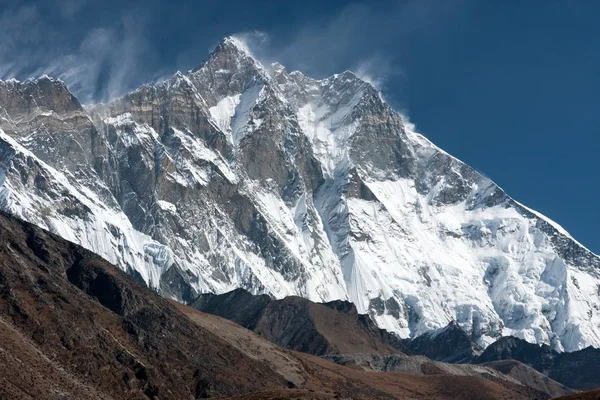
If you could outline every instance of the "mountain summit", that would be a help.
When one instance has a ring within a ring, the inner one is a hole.
[[[554,222],[510,198],[501,188],[403,124],[402,116],[385,103],[375,88],[348,71],[319,81],[280,66],[265,67],[235,39],[226,38],[200,67],[154,85],[147,85],[110,103],[83,108],[60,82],[49,79],[0,82],[0,208],[92,250],[166,296],[186,302],[205,292],[224,293],[238,287],[279,298],[295,295],[321,302],[339,299],[353,301],[360,313],[368,313],[380,327],[407,338],[447,326],[453,320],[483,347],[502,336],[512,335],[534,343],[545,343],[562,352],[600,345],[600,258],[585,248]]]

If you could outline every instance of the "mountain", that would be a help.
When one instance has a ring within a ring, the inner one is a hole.
[[[450,363],[466,363],[477,364],[496,369],[505,374],[518,377],[523,375],[529,377],[523,382],[530,386],[542,389],[545,384],[543,376],[568,387],[580,390],[588,390],[600,387],[600,377],[595,368],[600,362],[600,350],[590,347],[572,352],[557,352],[549,346],[530,343],[522,339],[514,337],[503,337],[491,344],[484,350],[474,343],[469,335],[452,322],[446,327],[426,333],[415,338],[402,340],[403,350],[410,354],[426,356],[430,359]],[[544,375],[538,376],[525,367],[527,366]],[[560,394],[555,392],[555,397]]]
[[[228,37],[194,70],[139,89],[107,104],[83,107],[61,82],[50,78],[0,82],[0,208],[89,249],[167,297],[190,303],[199,293],[225,293],[237,288],[276,297],[297,296],[320,302],[342,300],[354,302],[359,313],[367,313],[379,327],[404,337],[416,337],[456,321],[481,348],[500,338],[511,335],[561,351],[573,351],[600,344],[600,258],[582,246],[554,222],[510,198],[500,187],[416,133],[381,97],[373,87],[348,71],[319,81],[277,65],[263,66],[236,40]]]
[[[287,381],[267,366],[230,346],[212,332],[198,327],[163,299],[92,253],[30,225],[0,213],[0,325],[2,372],[0,388],[0,398],[87,398],[91,399],[128,398],[177,398],[204,397],[217,393],[230,395],[287,386]]]
[[[528,399],[539,392],[509,380],[497,382],[477,376],[427,375],[367,372],[334,364],[314,356],[290,351],[277,346],[240,326],[216,316],[205,314],[179,303],[165,299],[93,253],[30,224],[0,212],[0,362],[2,366],[0,377],[0,399],[181,399],[227,397],[273,399],[423,399]]]
[[[554,362],[554,358],[558,353],[546,345],[538,345],[532,344],[518,338],[512,337],[504,337],[491,345],[479,356],[479,362],[487,362],[499,360],[513,359],[518,360],[539,370],[545,371],[549,369]]]

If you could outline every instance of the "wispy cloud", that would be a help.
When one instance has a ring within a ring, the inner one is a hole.
[[[297,43],[297,38],[290,43],[287,43],[282,49],[272,45],[271,37],[268,33],[256,30],[248,32],[238,32],[231,35],[242,48],[265,65],[268,65],[274,62],[284,63],[289,60],[288,53],[295,53],[296,59],[291,60],[292,67],[310,75],[311,70],[314,74],[313,77],[318,78],[329,75],[328,69],[318,64],[317,60],[309,54],[304,54],[301,52],[294,52],[289,49],[294,49]],[[372,55],[368,58],[362,58],[355,62],[351,61],[345,65],[340,65],[338,69],[332,69],[331,74],[345,70],[351,70],[360,78],[374,86],[378,90],[383,92],[389,79],[397,76],[402,75],[401,69],[393,64],[390,58],[377,55]],[[304,64],[307,60],[311,60],[316,64],[309,67]],[[307,68],[297,68],[298,61]],[[350,49],[339,49],[345,51]],[[314,70],[318,70],[317,74]]]
[[[357,65],[351,70],[360,78],[374,86],[378,91],[382,92],[386,90],[386,85],[390,79],[404,75],[400,67],[394,65],[394,63],[387,58],[380,56],[373,56],[373,57],[359,61]]]
[[[210,19],[224,6],[210,3],[200,5],[168,4],[156,0],[123,2],[106,0],[110,9],[101,19],[99,3],[89,0],[40,0],[35,2],[0,0],[0,78],[24,78],[46,74],[63,79],[83,102],[105,101],[134,88],[142,83],[172,74],[177,69],[195,68],[204,56],[209,43],[221,41],[223,32],[229,30],[228,23],[210,25]],[[231,26],[244,25],[248,30],[233,36],[258,58],[268,63],[278,61],[290,70],[297,69],[310,76],[320,78],[349,69],[385,93],[390,86],[397,87],[398,79],[407,79],[403,66],[404,57],[408,57],[416,39],[436,35],[440,27],[452,20],[452,16],[465,0],[442,2],[435,0],[383,0],[370,2],[353,2],[337,10],[328,7],[325,14],[315,14],[294,23],[265,25],[264,19],[259,23],[250,22],[240,5],[232,16]],[[171,13],[169,18],[162,16],[166,13]]]
[[[37,28],[42,22],[39,16],[38,9],[34,6],[25,6],[13,8],[6,1],[3,7],[4,11],[0,15],[0,77],[13,77],[17,74],[22,62],[26,62],[25,58],[20,56],[19,51],[19,47],[37,45],[41,40],[41,30]]]
[[[349,69],[381,91],[386,94],[390,80],[403,80],[410,79],[403,66],[404,57],[409,57],[417,43],[424,43],[437,37],[450,22],[451,24],[470,0],[458,0],[451,2],[440,2],[436,0],[401,0],[397,1],[365,2],[350,3],[332,16],[308,22],[294,32],[290,32],[284,40],[266,33],[246,32],[235,35],[243,39],[252,52],[266,62],[278,61],[291,70],[297,69],[312,77],[321,78]]]
[[[256,57],[260,57],[255,54],[253,49],[258,49],[258,50],[266,48],[269,44],[270,40],[270,36],[265,32],[257,30],[246,32],[239,32],[232,35],[232,38],[236,40],[241,47],[246,51]]]
[[[132,82],[137,69],[137,64],[142,61],[141,54],[144,50],[146,45],[144,39],[137,33],[134,21],[124,21],[119,26],[108,28],[96,28],[89,31],[82,39],[78,48],[73,52],[58,56],[47,64],[42,66],[35,71],[34,75],[46,74],[57,77],[65,81],[71,89],[76,92],[85,102],[95,100],[105,100],[113,98],[123,93],[124,89],[129,87],[129,83]]]
[[[136,82],[136,75],[141,63],[148,62],[148,43],[144,36],[145,28],[143,14],[136,14],[135,18],[127,13],[120,16],[110,26],[90,27],[83,35],[79,41],[72,40],[67,29],[62,29],[79,17],[79,13],[89,4],[89,0],[57,0],[55,5],[58,12],[52,24],[48,19],[42,5],[7,6],[0,15],[0,76],[3,79],[15,77],[21,79],[31,76],[35,77],[46,74],[63,80],[78,96],[82,102],[101,101],[112,98],[131,88],[132,82]]]

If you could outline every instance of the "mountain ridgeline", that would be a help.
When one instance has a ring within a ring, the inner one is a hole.
[[[226,38],[195,70],[178,74],[158,84],[144,86],[106,104],[82,106],[62,82],[46,77],[24,81],[0,81],[0,209],[78,244],[95,253],[166,297],[190,303],[201,293],[226,293],[236,288],[280,298],[296,296],[318,302],[351,301],[379,327],[404,338],[415,337],[456,322],[480,350],[504,336],[515,336],[562,351],[575,351],[600,344],[600,260],[555,223],[510,198],[500,187],[413,131],[372,86],[348,71],[318,81],[277,64],[263,66],[236,39]],[[461,361],[467,353],[446,355]],[[340,346],[327,340],[320,348]],[[390,345],[381,337],[381,346]]]
[[[220,295],[208,294],[201,295],[189,304],[200,311],[226,318],[285,348],[324,357],[339,364],[356,366],[369,370],[411,373],[450,373],[458,375],[476,375],[477,368],[485,367],[484,372],[489,374],[491,369],[513,377],[525,384],[557,396],[565,394],[568,389],[588,390],[600,387],[600,376],[596,367],[600,361],[600,349],[589,347],[580,351],[559,353],[545,345],[536,345],[514,337],[504,337],[493,343],[484,350],[472,338],[453,321],[446,326],[411,339],[399,339],[394,335],[375,327],[369,316],[358,314],[353,304],[341,301],[318,304],[298,297],[289,297],[278,300],[265,295],[255,296],[241,289]]]

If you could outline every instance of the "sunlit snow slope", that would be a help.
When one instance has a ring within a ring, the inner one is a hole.
[[[600,259],[568,235],[560,226],[511,199],[495,184],[414,132],[371,86],[348,71],[319,81],[297,72],[288,73],[281,65],[262,66],[234,38],[225,39],[199,68],[153,86],[148,85],[110,103],[83,108],[62,83],[46,77],[25,82],[9,81],[0,83],[0,207],[89,248],[168,296],[187,302],[199,292],[226,292],[236,287],[277,296],[300,295],[317,302],[343,298],[353,301],[361,312],[368,312],[380,326],[407,338],[456,321],[483,346],[505,334],[569,351],[600,345]]]

